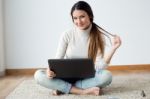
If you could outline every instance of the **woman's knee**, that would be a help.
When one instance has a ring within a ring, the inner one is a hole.
[[[34,78],[36,81],[37,82],[38,82],[42,81],[43,77],[43,75],[46,75],[44,70],[37,70],[34,74]]]
[[[112,73],[110,71],[106,70],[103,72],[105,72],[104,74],[104,78],[105,76],[108,82],[109,80],[109,82],[112,81]]]
[[[99,79],[101,83],[101,84],[103,87],[109,85],[112,81],[112,73],[111,72],[107,70],[103,70],[101,74]]]

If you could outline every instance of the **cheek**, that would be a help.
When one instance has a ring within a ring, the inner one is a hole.
[[[77,25],[79,23],[76,21],[74,21],[74,24]]]
[[[84,18],[82,22],[86,24],[89,24],[90,22],[91,21],[87,18]]]
[[[85,26],[89,26],[91,22],[89,20],[85,20],[84,23]]]

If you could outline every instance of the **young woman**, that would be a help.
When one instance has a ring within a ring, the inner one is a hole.
[[[47,70],[37,70],[34,76],[36,81],[41,85],[47,88],[55,90],[53,92],[54,95],[57,95],[61,93],[68,94],[68,93],[84,95],[98,95],[101,93],[101,89],[105,87],[110,84],[112,80],[112,76],[110,72],[106,69],[108,66],[113,55],[118,48],[121,44],[121,41],[119,36],[115,35],[113,35],[109,33],[94,23],[93,20],[94,18],[92,10],[89,4],[84,1],[78,1],[78,2],[74,4],[71,10],[71,14],[74,25],[74,27],[73,28],[69,30],[64,32],[62,37],[61,38],[56,55],[56,58],[92,58],[95,64],[96,74],[95,72],[95,77],[76,81],[75,83],[70,83],[61,79],[58,79],[54,78],[56,75],[53,71],[48,68]],[[109,35],[113,37],[112,45],[109,52],[108,53],[104,53],[105,49],[105,39],[103,38],[108,37],[109,39]]]

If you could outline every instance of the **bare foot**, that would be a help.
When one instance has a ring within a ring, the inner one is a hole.
[[[93,87],[83,90],[83,95],[97,95],[95,96],[99,95],[100,91],[100,88],[98,87]]]
[[[56,96],[64,94],[63,92],[57,90],[53,90],[52,93],[52,95]]]

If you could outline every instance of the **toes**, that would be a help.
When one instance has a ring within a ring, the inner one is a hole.
[[[57,91],[55,89],[53,92],[52,90],[52,95],[57,96]]]
[[[52,95],[56,96],[64,94],[63,92],[57,90],[53,90],[52,93]]]

